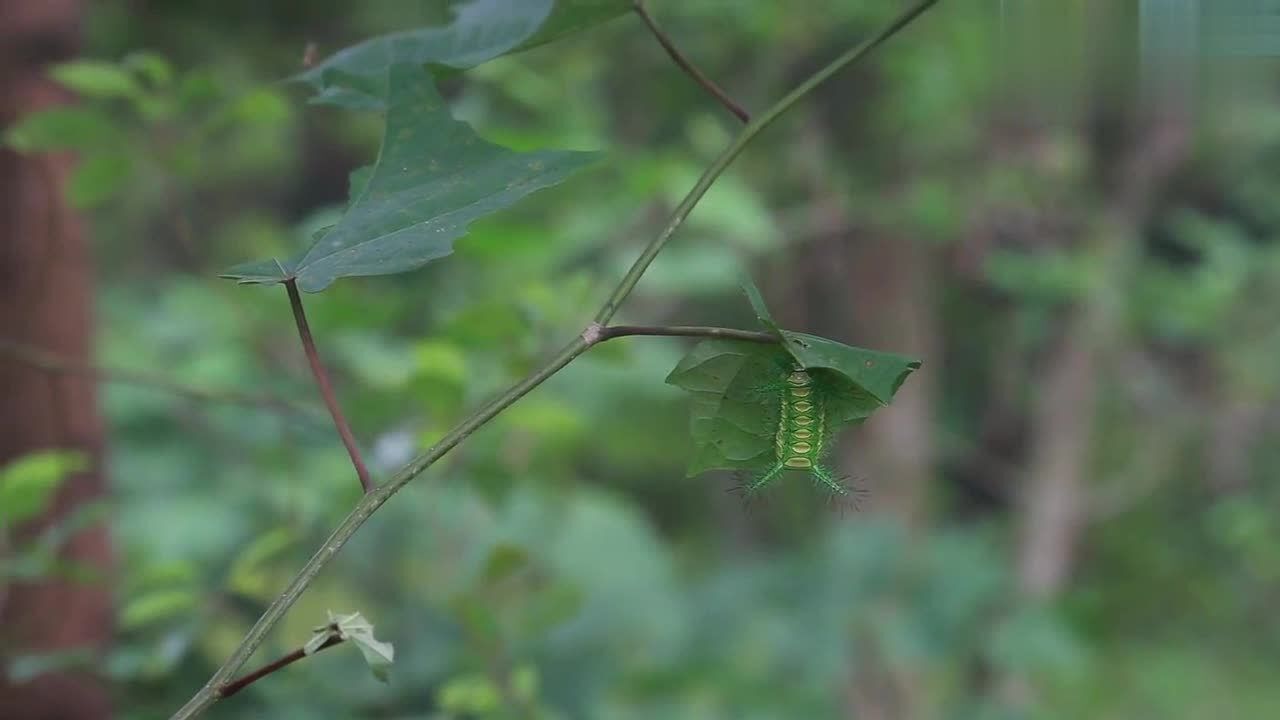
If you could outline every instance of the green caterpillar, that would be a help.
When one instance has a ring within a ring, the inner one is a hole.
[[[849,478],[838,477],[821,462],[831,436],[827,414],[829,409],[827,388],[802,366],[796,364],[785,370],[786,376],[779,382],[762,388],[757,394],[778,404],[777,426],[774,436],[775,455],[773,464],[741,488],[750,496],[764,490],[787,470],[807,471],[816,482],[835,496],[851,496],[851,490],[843,482]]]

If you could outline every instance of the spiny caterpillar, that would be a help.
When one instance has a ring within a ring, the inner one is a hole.
[[[846,478],[837,478],[829,468],[820,463],[831,434],[827,418],[828,406],[826,389],[802,366],[795,364],[789,368],[781,381],[761,388],[757,394],[777,402],[777,426],[774,436],[775,455],[773,464],[742,488],[749,495],[763,491],[786,470],[807,471],[823,487],[836,496],[848,496],[852,491],[842,483]]]

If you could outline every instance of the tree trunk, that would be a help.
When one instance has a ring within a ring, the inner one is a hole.
[[[49,155],[23,156],[0,149],[0,337],[87,362],[92,340],[90,260],[79,222],[64,201],[62,190],[72,166],[70,157]],[[104,434],[91,379],[73,375],[53,375],[0,357],[0,465],[36,451],[56,449],[80,450],[91,459],[91,470],[68,478],[45,516],[13,533],[10,543],[21,543],[106,491],[101,469]],[[0,586],[0,657],[78,648],[100,649],[108,639],[111,617],[110,590],[100,581],[50,579]],[[48,63],[74,56],[81,8],[78,0],[0,0],[0,128],[11,124],[22,114],[68,100],[67,95],[44,76]],[[0,675],[0,716],[25,720],[101,718],[110,717],[108,690],[98,678],[71,672],[49,672],[23,684],[9,685]],[[96,526],[76,534],[63,547],[61,559],[105,571],[111,557],[105,527]]]

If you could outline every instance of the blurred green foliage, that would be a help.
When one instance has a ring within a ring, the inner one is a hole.
[[[289,614],[254,661],[262,663],[301,645],[332,611],[360,610],[397,649],[388,687],[374,682],[351,647],[324,651],[216,706],[211,718],[847,718],[852,685],[910,694],[900,718],[1271,717],[1280,700],[1273,678],[1280,642],[1272,606],[1280,578],[1275,411],[1265,412],[1243,486],[1217,490],[1201,469],[1231,405],[1275,407],[1280,339],[1280,216],[1274,211],[1280,117],[1267,69],[1206,89],[1192,160],[1134,239],[1136,273],[1120,289],[1124,342],[1169,361],[1106,378],[1091,488],[1119,503],[1089,526],[1077,577],[1058,601],[1027,601],[1013,576],[1015,506],[1002,500],[974,510],[949,462],[939,464],[935,510],[921,527],[871,513],[834,517],[806,487],[788,488],[752,515],[724,496],[716,476],[688,480],[687,405],[662,379],[682,354],[678,340],[617,341],[592,351],[470,439],[381,510]],[[1048,353],[1046,339],[1064,308],[1104,288],[1108,262],[1090,247],[1046,241],[1085,230],[1037,227],[1028,217],[1049,209],[1087,225],[1108,196],[1082,107],[1131,75],[1133,56],[1100,52],[1096,73],[1078,69],[1091,32],[1083,3],[1046,3],[1038,11],[1055,33],[1018,33],[1027,14],[995,3],[944,3],[859,75],[783,120],[716,185],[638,289],[629,317],[751,327],[736,286],[741,267],[756,264],[773,281],[796,275],[822,230],[810,224],[825,193],[859,220],[921,243],[936,261],[963,254],[973,236],[997,238],[975,265],[947,265],[933,297],[947,350],[939,365],[938,445],[976,456],[982,410],[1003,381],[1021,408],[1036,382],[1007,364]],[[105,365],[163,371],[194,385],[313,397],[282,291],[220,283],[213,274],[244,257],[288,255],[340,216],[350,171],[371,161],[382,128],[377,116],[304,107],[277,79],[293,75],[309,41],[328,51],[389,31],[444,22],[442,3],[150,3],[146,11],[112,0],[90,7],[88,57],[52,70],[84,101],[5,130],[7,142],[26,151],[68,146],[81,154],[70,195],[90,213],[100,270],[98,355]],[[375,473],[385,476],[571,335],[733,131],[730,119],[674,68],[632,18],[482,65],[440,83],[454,113],[487,139],[512,148],[608,148],[607,162],[471,228],[449,261],[405,276],[340,282],[307,300],[314,330]],[[104,659],[77,653],[9,659],[6,672],[17,681],[57,667],[91,665],[114,681],[123,718],[166,717],[201,684],[360,494],[346,457],[325,421],[176,399],[151,388],[105,385],[102,402],[111,427],[111,528],[120,555],[118,640]],[[650,2],[682,48],[749,108],[762,108],[807,71],[899,9],[896,2],[768,2]],[[0,512],[39,506],[59,472],[12,484],[6,468]],[[1021,154],[1009,115],[1027,112],[1045,127],[1039,147]],[[1153,438],[1173,447],[1155,468],[1136,456]],[[4,575],[57,571],[7,554]],[[1122,13],[1114,35],[1130,39],[1134,17]],[[1034,688],[1034,703],[1018,702],[1018,683]]]

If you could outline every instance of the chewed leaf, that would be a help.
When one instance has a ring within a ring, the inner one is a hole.
[[[386,106],[386,89],[382,81],[391,65],[402,63],[415,66],[438,65],[461,69],[472,67],[505,54],[535,46],[622,14],[630,9],[630,0],[472,0],[456,6],[454,19],[448,25],[415,29],[379,36],[342,50],[292,79],[309,85],[317,92],[310,102],[337,105],[355,109],[380,109]]]
[[[555,151],[517,153],[482,141],[466,124],[453,119],[427,73],[415,66],[402,64],[391,67],[387,81],[391,89],[383,145],[376,165],[352,173],[352,201],[339,224],[317,233],[314,244],[302,254],[289,260],[272,259],[235,266],[221,276],[244,283],[271,284],[295,278],[300,289],[318,293],[340,277],[394,274],[411,270],[453,252],[453,241],[465,234],[469,223],[513,204],[530,193],[557,183],[592,160],[594,153]]]

